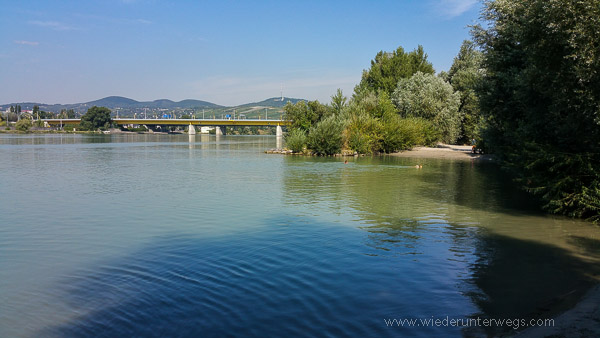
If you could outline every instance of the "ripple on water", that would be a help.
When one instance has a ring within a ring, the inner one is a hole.
[[[362,246],[350,244],[361,231],[340,226],[288,222],[286,227],[272,227],[242,234],[239,238],[204,239],[198,238],[166,237],[128,256],[84,269],[65,279],[61,295],[77,317],[67,324],[42,332],[43,334],[76,336],[151,335],[178,335],[201,334],[205,336],[242,333],[256,336],[293,334],[302,335],[371,335],[375,332],[385,334],[383,318],[420,308],[424,313],[427,308],[415,293],[424,288],[418,286],[427,275],[412,274],[410,279],[401,267],[392,261],[365,255]],[[270,224],[283,223],[278,220]]]

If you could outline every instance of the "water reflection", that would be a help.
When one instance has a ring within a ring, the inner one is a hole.
[[[188,135],[103,135],[83,142],[80,135],[39,135],[0,136],[0,170],[3,174],[0,186],[0,282],[0,336],[132,336],[155,335],[178,336],[210,335],[299,336],[451,336],[493,333],[448,328],[412,329],[386,327],[382,318],[547,316],[548,311],[569,305],[598,274],[599,230],[584,222],[549,217],[524,207],[522,197],[491,167],[461,162],[374,157],[348,158],[319,158],[263,154],[278,142],[275,137],[197,135],[192,143]],[[419,162],[425,166],[419,170],[413,166]]]
[[[338,159],[326,158],[286,157],[287,167],[284,177],[284,202],[291,206],[304,205],[334,213],[342,210],[355,216],[366,233],[365,246],[379,250],[371,255],[391,256],[403,261],[408,257],[422,263],[425,270],[440,264],[455,265],[454,276],[458,280],[456,288],[476,305],[478,310],[469,315],[476,317],[499,318],[530,318],[547,317],[573,304],[599,277],[600,250],[599,245],[600,229],[585,222],[544,215],[537,209],[538,203],[514,187],[495,165],[474,163],[402,158],[359,158],[347,165],[341,165]],[[417,161],[423,162],[424,168],[420,170],[411,169]]]

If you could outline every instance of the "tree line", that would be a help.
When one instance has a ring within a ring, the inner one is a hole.
[[[549,212],[600,221],[600,47],[600,0],[563,1],[559,0],[484,0],[482,10],[482,22],[472,28],[473,41],[464,41],[450,69],[436,75],[421,46],[408,53],[401,46],[394,52],[378,52],[348,100],[339,89],[328,105],[313,101],[285,105],[285,116],[292,124],[286,137],[288,147],[296,152],[330,155],[338,153],[386,153],[439,142],[463,144],[475,139],[479,147],[495,154],[500,163],[511,172],[523,188],[540,197]]]
[[[481,76],[481,54],[470,41],[465,41],[449,72],[443,72],[437,75],[422,46],[410,52],[405,52],[401,46],[392,52],[379,52],[371,62],[371,68],[363,72],[361,80],[350,99],[344,96],[341,90],[331,97],[331,104],[322,104],[317,101],[289,103],[284,107],[285,118],[293,121],[286,141],[292,151],[328,155],[344,152],[367,154],[394,152],[411,148],[417,145],[432,145],[438,142],[453,143],[465,143],[480,136],[479,124],[480,116],[474,87]]]

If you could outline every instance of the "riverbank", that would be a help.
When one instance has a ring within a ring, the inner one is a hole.
[[[438,144],[436,147],[416,147],[410,150],[390,154],[390,156],[400,157],[419,158],[445,159],[462,160],[471,160],[488,161],[492,160],[492,155],[472,153],[471,145],[469,146]]]
[[[554,318],[554,325],[547,327],[532,327],[521,332],[515,337],[524,338],[559,337],[600,337],[600,284],[593,288],[572,308]]]

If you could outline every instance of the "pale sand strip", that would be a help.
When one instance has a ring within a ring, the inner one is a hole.
[[[390,154],[392,156],[402,157],[419,158],[445,159],[468,160],[476,159],[477,160],[490,160],[493,158],[489,155],[473,154],[471,151],[471,146],[448,145],[442,144],[438,144],[437,147],[416,147],[411,150]]]

